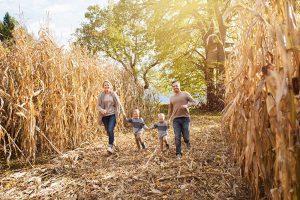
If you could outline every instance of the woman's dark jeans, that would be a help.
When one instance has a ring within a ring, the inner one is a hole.
[[[183,137],[185,143],[186,143],[188,150],[191,146],[190,145],[190,118],[188,117],[177,117],[179,118],[175,118],[173,122],[173,127],[175,136],[176,154],[176,155],[180,155],[182,154],[181,149],[181,134]]]
[[[109,139],[109,146],[113,146],[114,140],[114,130],[116,123],[116,117],[114,113],[113,115],[105,116],[102,118],[102,121],[105,127],[105,129],[108,135]]]

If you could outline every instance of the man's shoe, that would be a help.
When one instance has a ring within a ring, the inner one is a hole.
[[[113,153],[113,150],[111,146],[108,146],[107,152],[108,151],[109,153]]]
[[[181,154],[177,154],[177,156],[176,154],[177,160],[181,160],[182,156]]]

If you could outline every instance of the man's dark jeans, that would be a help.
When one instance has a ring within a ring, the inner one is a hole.
[[[107,116],[106,116],[102,118],[102,121],[105,127],[106,132],[107,132],[109,139],[109,146],[111,146],[112,148],[114,141],[114,130],[116,123],[116,118],[115,114]]]
[[[176,155],[180,155],[182,154],[181,149],[181,134],[183,137],[184,141],[187,145],[188,150],[190,147],[190,118],[188,117],[177,117],[179,118],[175,118],[173,122],[173,126],[174,130],[175,138],[176,151]]]

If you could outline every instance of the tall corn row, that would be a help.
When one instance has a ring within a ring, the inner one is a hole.
[[[7,49],[0,45],[0,153],[9,161],[12,157],[22,157],[34,161],[38,153],[43,154],[54,152],[59,153],[67,149],[76,147],[86,140],[95,138],[100,127],[97,122],[97,114],[96,103],[97,97],[102,88],[102,81],[108,77],[113,81],[119,79],[121,73],[112,76],[111,71],[119,71],[113,68],[107,69],[101,67],[97,59],[90,56],[84,51],[75,47],[69,52],[64,52],[53,43],[50,36],[42,30],[39,40],[35,40],[22,29],[18,29],[15,33],[15,43],[11,48]]]
[[[258,0],[254,1],[238,1],[227,13],[225,18],[233,14],[236,25],[239,29],[237,41],[230,56],[226,62],[226,106],[224,118],[233,142],[236,157],[242,168],[243,175],[247,178],[253,187],[256,200],[265,195],[273,199],[284,199],[293,200],[300,199],[300,137],[299,133],[300,111],[299,99],[300,35],[300,23],[299,18],[293,9],[293,3],[289,0]]]
[[[141,115],[147,122],[151,122],[155,121],[157,116],[156,115],[159,111],[159,105],[160,103],[157,95],[154,91],[150,90],[151,89],[145,91],[145,90],[141,84],[136,84],[133,78],[129,73],[125,73],[122,77],[116,84],[120,88],[120,92],[124,98],[124,102],[126,102],[124,106],[128,116],[132,116],[132,111],[137,108],[141,111]]]

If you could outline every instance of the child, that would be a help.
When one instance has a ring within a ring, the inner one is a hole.
[[[132,114],[132,118],[126,119],[126,121],[132,124],[136,143],[139,150],[142,146],[142,149],[144,149],[146,148],[145,144],[142,140],[142,134],[144,131],[144,129],[148,129],[148,127],[146,126],[144,121],[143,118],[140,117],[140,113],[139,109],[135,109]]]
[[[163,143],[167,144],[166,145],[166,148],[169,149],[169,146],[167,138],[169,125],[168,124],[165,120],[165,115],[163,113],[159,113],[158,116],[159,122],[154,124],[153,126],[148,129],[155,129],[155,127],[158,131],[158,134],[160,143],[160,147],[162,153],[163,151]]]

